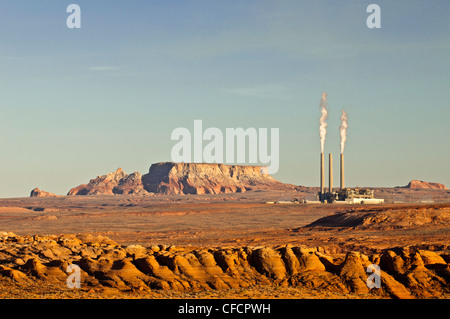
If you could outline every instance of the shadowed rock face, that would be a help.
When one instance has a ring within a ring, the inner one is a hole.
[[[181,291],[217,290],[262,285],[274,285],[310,288],[336,292],[343,295],[351,292],[362,296],[372,294],[383,297],[402,298],[427,297],[440,297],[449,292],[450,271],[448,254],[441,256],[434,252],[409,248],[387,250],[380,254],[367,255],[349,251],[346,255],[330,256],[318,252],[316,248],[293,247],[289,245],[276,248],[266,247],[214,248],[181,248],[163,245],[144,247],[140,245],[121,246],[106,237],[86,234],[78,235],[46,236],[18,236],[9,232],[0,232],[0,275],[10,279],[19,285],[28,285],[32,282],[40,282],[53,283],[64,287],[68,275],[66,271],[68,264],[77,264],[81,270],[81,287],[87,289],[93,288],[110,287],[123,291],[137,291],[157,289]],[[372,263],[380,266],[381,287],[369,289],[367,285],[367,267]]]
[[[179,194],[211,194],[244,192],[250,189],[297,189],[297,186],[279,182],[269,175],[262,172],[262,167],[258,166],[227,165],[217,164],[178,163],[166,162],[153,164],[150,168],[149,173],[143,176],[137,172],[128,175],[120,168],[115,172],[92,179],[88,184],[83,184],[70,190],[68,195],[124,194],[136,194],[159,193],[170,195]]]
[[[142,175],[138,172],[134,172],[133,174],[127,175],[119,180],[117,184],[118,185],[114,187],[112,191],[115,194],[141,194],[146,193],[146,192],[143,187],[142,180]]]
[[[228,165],[220,164],[186,163],[178,163],[166,162],[153,164],[150,168],[149,173],[143,176],[143,180],[144,188],[150,192],[169,194],[212,194],[227,193],[244,192],[251,189],[295,189],[296,186],[279,182],[269,175],[263,173],[263,167],[259,166]]]

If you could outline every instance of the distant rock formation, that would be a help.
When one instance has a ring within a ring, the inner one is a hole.
[[[170,195],[175,194],[213,194],[243,192],[253,189],[296,189],[300,187],[294,185],[281,183],[269,175],[264,173],[263,167],[259,166],[230,165],[220,164],[192,163],[182,163],[164,162],[151,165],[149,173],[143,176],[142,180],[144,187],[148,192],[161,193]]]
[[[408,185],[399,188],[421,189],[447,189],[445,185],[437,183],[434,183],[416,180],[411,180]]]
[[[43,191],[38,188],[34,188],[31,192],[30,195],[30,197],[54,197],[58,195],[49,192]]]
[[[137,194],[160,193],[168,195],[181,194],[213,194],[243,192],[253,189],[270,189],[285,190],[300,189],[300,187],[280,182],[264,172],[263,166],[255,166],[193,163],[182,163],[164,162],[151,165],[148,174],[142,175],[137,172],[128,175],[120,168],[114,172],[91,179],[89,183],[80,185],[70,190],[67,195],[128,194]]]
[[[90,180],[89,184],[83,184],[71,189],[68,193],[68,195],[91,195],[106,194],[110,195],[115,194],[137,194],[146,193],[142,185],[142,177],[140,173],[136,172],[128,175],[123,172],[122,168],[118,168],[115,172],[100,176]]]

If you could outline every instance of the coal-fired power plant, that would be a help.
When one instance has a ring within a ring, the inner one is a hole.
[[[340,154],[340,185],[339,189],[333,189],[333,158],[332,153],[329,154],[328,171],[328,179],[329,183],[327,189],[325,185],[325,170],[324,155],[322,152],[320,158],[320,191],[317,198],[323,203],[362,204],[376,204],[383,203],[385,199],[376,199],[374,196],[374,191],[370,189],[364,188],[360,189],[356,188],[345,188],[344,162],[344,158],[343,154]]]
[[[333,190],[333,158],[332,153],[329,153],[328,164],[329,183],[327,191],[325,185],[325,172],[324,149],[327,124],[326,122],[328,114],[327,105],[327,96],[326,92],[322,92],[322,97],[320,101],[321,115],[319,122],[320,126],[319,130],[320,134],[321,149],[320,160],[320,190],[318,194],[318,200],[323,203],[363,204],[376,204],[383,203],[385,199],[376,199],[374,196],[374,191],[366,188],[361,189],[353,188],[346,188],[345,185],[344,158],[344,150],[347,137],[348,119],[347,113],[343,110],[341,117],[340,135],[341,139],[340,148],[340,169],[339,174],[340,180],[339,185],[339,189]]]

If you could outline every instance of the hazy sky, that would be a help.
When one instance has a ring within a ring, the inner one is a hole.
[[[125,172],[147,172],[151,163],[171,160],[170,153],[175,142],[170,139],[172,130],[178,127],[193,129],[193,120],[202,119],[204,128],[280,128],[280,169],[274,177],[282,181],[307,186],[319,186],[319,103],[322,91],[328,92],[329,115],[325,151],[335,154],[335,173],[338,167],[340,112],[344,107],[350,117],[346,150],[346,182],[348,186],[390,186],[405,185],[413,178],[450,185],[450,107],[448,98],[450,83],[450,1],[356,1],[208,0],[200,1],[22,0],[12,1],[0,0],[0,197],[28,196],[33,187],[59,194],[66,194],[70,188],[122,167]],[[66,8],[71,2],[81,6],[81,29],[68,29]],[[381,29],[368,29],[366,8],[372,2],[381,6]]]

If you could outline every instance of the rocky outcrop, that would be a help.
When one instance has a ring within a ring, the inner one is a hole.
[[[125,174],[123,170],[120,168],[114,172],[91,179],[88,184],[83,184],[71,189],[68,193],[68,195],[91,195],[106,194],[110,195],[117,194],[139,194],[146,193],[141,182],[142,177],[140,173],[136,172],[129,175]]]
[[[141,194],[148,193],[144,190],[142,182],[142,175],[138,172],[134,172],[133,174],[127,175],[119,180],[117,184],[118,185],[114,187],[112,191],[115,194]]]
[[[68,276],[67,266],[71,264],[79,265],[81,273],[81,288],[87,290],[94,289],[113,288],[122,291],[150,291],[155,289],[181,291],[219,290],[250,287],[256,285],[272,285],[309,288],[339,293],[343,296],[351,292],[362,297],[372,295],[395,298],[440,297],[449,292],[450,270],[448,255],[442,256],[434,252],[416,249],[412,247],[386,250],[380,254],[365,255],[358,252],[349,252],[345,255],[331,256],[320,253],[315,248],[293,247],[289,245],[274,248],[266,247],[216,248],[178,248],[173,246],[157,245],[146,247],[139,245],[121,246],[106,237],[89,235],[35,236],[18,236],[9,232],[0,232],[0,276],[8,278],[18,285],[24,285],[41,280],[64,287]],[[380,267],[380,288],[369,288],[367,282],[369,274],[367,267],[373,263]]]
[[[408,185],[402,187],[402,188],[417,189],[441,189],[445,190],[447,189],[445,185],[438,183],[427,182],[423,181],[415,180],[411,180],[408,184]]]
[[[264,168],[260,166],[226,165],[222,164],[182,163],[164,162],[153,164],[150,168],[149,173],[143,176],[143,184],[145,189],[150,192],[168,194],[213,194],[243,192],[253,189],[296,189],[296,186],[279,182],[269,175],[264,173]]]
[[[38,188],[35,188],[31,191],[30,196],[31,197],[55,197],[58,195],[49,192],[43,191]]]
[[[269,175],[264,173],[263,167],[254,166],[212,164],[182,163],[165,162],[152,164],[148,173],[142,176],[138,171],[127,176],[120,167],[116,172],[96,177],[87,184],[83,184],[71,189],[67,195],[128,194],[137,194],[160,193],[168,195],[183,194],[213,194],[243,192],[253,189],[274,189],[283,190],[301,189],[294,185],[281,183]]]

